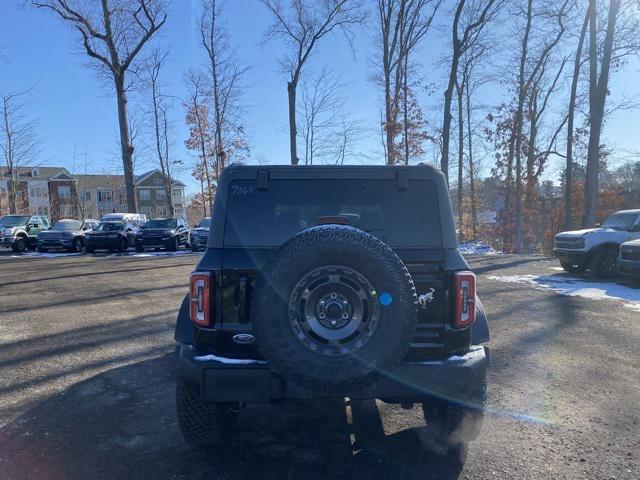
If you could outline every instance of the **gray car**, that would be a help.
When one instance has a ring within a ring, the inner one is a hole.
[[[206,217],[197,225],[191,230],[190,241],[191,248],[194,253],[202,249],[206,248],[209,232],[211,221],[211,217]]]
[[[97,226],[99,222],[93,219],[80,220],[70,219],[62,219],[58,221],[48,230],[40,232],[37,237],[37,251],[44,253],[52,249],[63,249],[70,252],[81,252],[84,246],[84,234]]]

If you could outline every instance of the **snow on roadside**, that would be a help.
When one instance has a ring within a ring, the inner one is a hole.
[[[498,252],[488,245],[481,242],[473,241],[467,241],[459,243],[459,250],[463,255],[467,254],[468,255],[472,254],[477,255],[496,255],[502,252]]]
[[[511,283],[529,284],[538,289],[547,290],[551,290],[559,294],[569,296],[577,296],[595,300],[606,300],[622,301],[625,307],[640,312],[640,290],[613,283],[601,282],[592,282],[560,275],[540,276],[526,274],[524,275],[490,275],[485,278],[502,282]]]

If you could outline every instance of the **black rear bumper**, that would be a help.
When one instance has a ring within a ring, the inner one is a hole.
[[[378,378],[368,386],[329,395],[320,394],[299,388],[271,370],[267,363],[250,360],[237,360],[209,355],[200,356],[191,345],[182,345],[179,350],[177,372],[178,377],[199,385],[201,398],[206,401],[216,402],[222,401],[266,403],[287,399],[310,399],[330,396],[339,397],[348,396],[355,399],[382,399],[399,402],[413,400],[418,401],[426,396],[440,396],[462,401],[470,397],[484,381],[489,363],[489,350],[481,346],[475,346],[464,356],[453,356],[441,361],[405,362],[394,368],[378,374]]]

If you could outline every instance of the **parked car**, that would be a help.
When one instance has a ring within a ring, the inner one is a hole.
[[[206,247],[208,239],[211,221],[211,217],[206,217],[197,225],[191,230],[190,241],[191,249],[194,253]]]
[[[110,213],[102,216],[101,221],[106,222],[112,221],[127,222],[137,226],[144,224],[147,220],[146,215],[137,213]]]
[[[620,248],[620,255],[618,259],[618,266],[620,273],[626,276],[633,277],[640,280],[640,240],[633,240],[628,242],[623,243]]]
[[[37,237],[40,232],[49,228],[50,224],[47,216],[37,215],[5,215],[0,218],[0,247],[11,248],[14,252],[19,253],[24,252],[26,249],[35,250],[37,243]]]
[[[620,245],[630,240],[640,239],[640,209],[615,212],[609,216],[600,227],[559,233],[555,237],[554,252],[564,270],[573,273],[582,273],[588,268],[593,276],[603,278],[614,278],[617,273],[617,261],[619,254]]]
[[[81,252],[85,243],[85,233],[95,228],[100,223],[96,220],[92,219],[81,220],[67,219],[63,219],[58,221],[48,230],[40,232],[37,237],[37,251],[44,253],[51,249],[64,249],[70,252]]]
[[[170,251],[176,251],[182,245],[188,248],[190,233],[185,221],[181,218],[156,218],[148,221],[138,229],[135,235],[135,246],[137,252],[142,252],[147,248],[164,248]]]
[[[454,221],[444,174],[431,167],[232,166],[224,170],[217,185],[210,239],[204,254],[191,276],[190,293],[184,298],[177,318],[175,338],[180,345],[177,366],[177,416],[184,438],[193,445],[229,444],[238,426],[237,418],[246,403],[276,403],[285,399],[311,400],[329,397],[382,400],[408,407],[420,403],[427,421],[444,449],[456,450],[476,435],[482,419],[489,354],[483,344],[489,341],[488,323],[476,291],[476,278],[458,249]]]
[[[115,221],[106,221],[101,223],[93,230],[85,234],[85,249],[87,253],[92,253],[98,250],[107,250],[111,251],[116,250],[123,252],[127,251],[133,240],[135,225],[129,222]]]

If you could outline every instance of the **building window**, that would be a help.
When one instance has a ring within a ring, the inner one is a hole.
[[[156,193],[156,199],[159,200],[163,200],[163,202],[166,198],[166,194],[164,190],[157,190]]]
[[[62,199],[66,199],[71,198],[71,190],[69,186],[58,186],[58,197]]]
[[[41,186],[30,186],[29,189],[29,196],[32,197],[42,197],[46,196],[45,193],[45,189]]]
[[[74,209],[72,205],[60,205],[60,215],[63,219],[64,218],[74,217]]]
[[[183,214],[183,209],[180,207],[175,207],[174,210],[174,215],[177,216],[182,216]]]
[[[140,192],[140,197],[141,201],[149,201],[150,199],[150,191],[147,189],[141,189]]]
[[[149,218],[152,216],[153,212],[151,207],[141,207],[139,212],[145,215]]]
[[[109,191],[99,191],[98,194],[98,201],[103,202],[109,202],[113,201],[113,192]]]
[[[158,206],[157,208],[156,206],[156,213],[158,216],[165,217],[168,215],[168,211],[166,207],[162,206]]]
[[[89,191],[84,191],[82,197],[84,202],[85,201],[91,201],[91,192]]]

